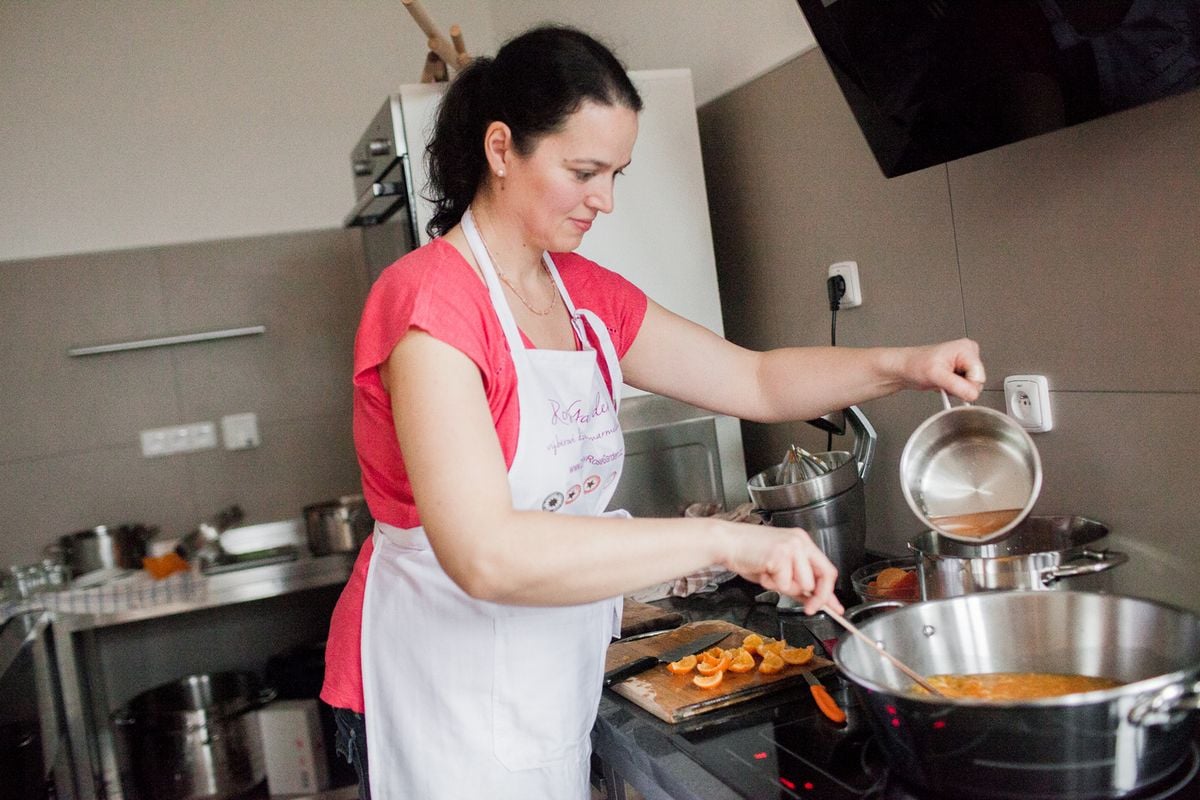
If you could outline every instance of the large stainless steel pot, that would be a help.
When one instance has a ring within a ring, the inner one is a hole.
[[[140,796],[157,800],[225,800],[242,796],[265,781],[266,771],[257,719],[252,712],[275,697],[274,691],[261,688],[255,676],[242,671],[190,675],[140,694],[114,715],[113,721],[127,753]]]
[[[915,789],[980,800],[1024,800],[1031,798],[1078,800],[1120,797],[1154,784],[1171,773],[1187,756],[1200,714],[1200,616],[1152,601],[1099,593],[1023,591],[981,593],[905,606],[862,623],[860,629],[921,674],[1012,672],[1041,672],[1096,675],[1126,682],[1116,689],[1022,702],[992,702],[945,699],[911,694],[912,681],[856,637],[843,637],[833,653],[838,667],[859,689],[878,739],[895,774]]]
[[[908,543],[909,549],[915,553],[921,597],[925,599],[952,597],[979,591],[1063,588],[1062,579],[1100,573],[1125,563],[1129,559],[1126,554],[1092,546],[1109,534],[1109,529],[1103,523],[1081,516],[1030,516],[1003,539],[991,543],[974,545],[948,539],[931,531],[926,531]]]
[[[373,530],[374,522],[362,495],[346,495],[333,500],[309,505],[303,508],[309,547],[314,556],[322,556],[344,552],[356,552]]]
[[[147,555],[148,543],[158,533],[158,529],[140,524],[129,523],[116,525],[101,525],[62,536],[54,549],[61,553],[64,562],[74,577],[98,570],[114,568],[141,569],[143,558]]]

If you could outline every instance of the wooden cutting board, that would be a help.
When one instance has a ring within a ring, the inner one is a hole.
[[[642,633],[660,630],[665,630],[676,627],[684,622],[682,613],[665,610],[653,605],[625,597],[620,635],[623,638]]]
[[[740,674],[727,671],[720,686],[713,689],[703,689],[692,684],[695,672],[682,676],[673,675],[661,664],[611,687],[612,691],[667,722],[674,723],[711,711],[794,686],[797,682],[804,683],[803,671],[819,669],[831,665],[830,661],[820,657],[815,657],[806,664],[797,666],[786,665],[782,671],[772,675],[762,674],[757,669]],[[751,631],[726,621],[710,620],[689,623],[663,634],[627,642],[617,641],[608,648],[605,671],[619,667],[645,655],[655,655],[706,633],[724,630],[731,634],[716,646],[727,648],[737,647]]]

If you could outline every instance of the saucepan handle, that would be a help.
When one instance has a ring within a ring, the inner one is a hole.
[[[1041,578],[1043,585],[1048,585],[1060,579],[1082,575],[1099,573],[1128,562],[1128,555],[1122,552],[1103,550],[1092,550],[1086,548],[1070,561],[1055,567],[1048,568],[1041,573]]]
[[[1173,684],[1162,689],[1134,706],[1128,713],[1128,721],[1134,725],[1144,727],[1179,724],[1187,714],[1200,708],[1200,680],[1189,687],[1183,684]]]

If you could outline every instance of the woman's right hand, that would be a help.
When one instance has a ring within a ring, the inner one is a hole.
[[[814,614],[827,605],[840,613],[843,609],[833,592],[838,571],[804,530],[799,528],[778,528],[762,525],[749,525],[742,523],[726,523],[729,529],[722,532],[729,537],[728,554],[722,563],[726,568],[763,587],[797,599],[803,599],[806,614]]]

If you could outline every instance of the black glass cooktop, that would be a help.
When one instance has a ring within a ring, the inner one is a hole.
[[[671,739],[675,746],[747,800],[789,800],[800,797],[809,800],[964,800],[913,792],[889,772],[882,750],[873,741],[866,710],[858,704],[854,691],[831,669],[822,681],[847,714],[846,725],[835,725],[819,713],[807,693],[796,692],[794,699],[746,711],[704,717],[677,727]],[[1194,742],[1190,755],[1169,775],[1144,790],[1129,796],[1128,800],[1200,800],[1200,746]],[[780,632],[789,642],[802,643],[808,632],[788,628]]]

